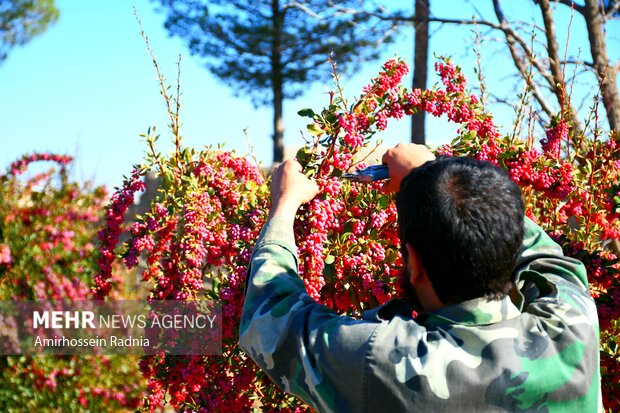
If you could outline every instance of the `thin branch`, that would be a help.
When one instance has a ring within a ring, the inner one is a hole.
[[[475,51],[477,58],[476,62],[477,68],[477,75],[480,87],[480,102],[483,109],[486,109],[486,90],[482,68],[481,59],[481,48],[480,35],[477,23],[474,23],[475,43]]]
[[[559,49],[556,38],[555,29],[555,25],[549,0],[539,0],[538,2],[544,23],[546,35],[546,47],[549,60],[549,65],[553,78],[553,83],[551,86],[552,92],[555,93],[561,105],[565,105],[563,101],[565,97],[563,94],[564,84],[564,74],[560,64]]]
[[[606,20],[610,18],[617,12],[620,10],[620,0],[615,0],[613,4],[612,4],[610,8],[606,8],[604,11]]]
[[[561,64],[570,64],[588,66],[586,67],[594,68],[594,64],[592,62],[588,62],[579,60],[570,59],[566,59],[561,62]],[[620,62],[619,65],[620,67]]]
[[[371,155],[376,154],[377,149],[381,146],[383,142],[379,139],[375,144],[373,149],[367,153],[364,157],[352,164],[349,169],[353,169],[353,167],[360,164],[361,163],[366,161]]]
[[[567,59],[571,32],[572,22],[573,24],[574,12],[572,8],[571,15],[568,26],[567,31],[567,37],[565,45],[564,57],[563,61]],[[563,91],[564,95],[566,92],[566,65],[562,65],[562,82],[564,90]],[[571,115],[575,119],[577,119],[577,116],[574,110],[570,101],[571,95],[568,95],[568,105],[572,111]],[[576,126],[578,125],[573,125]]]
[[[182,57],[180,52],[177,63],[177,82],[176,87],[175,110],[174,116],[176,128],[173,132],[175,139],[175,148],[177,156],[177,161],[180,161],[180,143],[181,145],[179,118],[179,113],[181,105],[181,84],[180,80],[181,76],[181,61]]]
[[[153,127],[148,129],[148,132],[146,136],[146,140],[149,147],[150,153],[159,169],[162,178],[165,174],[165,170],[161,162],[160,157],[155,148],[155,141],[157,140],[157,136],[154,135],[156,129],[154,125]]]
[[[474,10],[478,15],[479,16],[479,20],[482,20],[483,18],[482,14],[476,6],[475,1],[471,0],[467,0],[467,2]]]
[[[583,15],[585,10],[585,6],[575,4],[573,0],[556,0],[556,2],[572,8],[578,12]]]
[[[585,19],[592,58],[597,75],[604,107],[606,111],[610,129],[616,130],[620,130],[620,95],[618,89],[617,80],[609,71],[611,67],[608,56],[605,27],[599,1],[597,0],[585,0]]]
[[[571,96],[571,100],[572,99],[574,88],[577,77],[577,70],[578,72],[579,65],[574,65],[573,68],[573,72],[572,76],[570,80],[569,92],[569,96]],[[564,58],[563,68],[566,69],[566,55]],[[579,106],[578,106],[576,110],[578,113]]]
[[[508,34],[508,23],[504,20],[504,16],[498,0],[493,0],[494,7],[496,16],[501,23],[501,29],[506,35],[506,42],[507,44],[514,63],[522,78],[526,81],[532,92],[532,94],[539,104],[544,112],[550,117],[554,115],[554,111],[543,96],[538,86],[528,74],[528,70],[526,65],[519,55],[515,44],[516,40],[513,36]],[[535,66],[533,55],[531,55],[529,63]],[[523,50],[529,50],[529,47],[525,46]],[[553,78],[551,80],[550,84],[553,84]]]
[[[514,124],[513,132],[510,139],[510,144],[511,146],[515,139],[520,133],[521,129],[521,124],[525,118],[525,110],[528,105],[531,109],[531,105],[529,105],[529,94],[531,90],[529,84],[531,83],[533,74],[533,65],[529,65],[528,77],[524,79],[525,86],[520,98],[519,106],[516,111],[516,118]]]
[[[248,128],[247,127],[243,129],[243,133],[245,138],[249,154],[252,158],[259,172],[265,181],[267,180],[267,177],[259,161],[256,156],[252,142],[251,138],[248,132]]]
[[[307,6],[304,4],[300,3],[297,1],[293,1],[288,4],[284,5],[282,8],[283,11],[292,8],[296,8],[300,10],[310,16],[318,20],[323,20],[324,18],[320,15],[312,10]]]
[[[156,70],[158,79],[161,89],[162,96],[163,96],[165,101],[167,112],[170,118],[171,122],[171,127],[174,135],[176,136],[178,132],[178,127],[177,120],[171,107],[171,100],[167,93],[167,88],[165,83],[165,79],[163,75],[160,70],[158,62],[150,45],[149,39],[145,32],[141,21],[138,15],[136,7],[134,10],[134,15],[138,22],[140,28],[141,36],[144,40],[149,54],[153,61],[154,66]]]
[[[567,95],[566,84],[565,65],[560,65],[559,46],[556,39],[555,22],[553,16],[553,11],[551,7],[550,0],[539,0],[538,3],[543,19],[546,33],[547,47],[547,51],[549,59],[549,64],[553,77],[553,82],[551,85],[551,90],[555,95],[560,105],[562,118],[564,118],[564,114],[567,113],[573,126],[573,131],[575,134],[577,130],[581,129],[581,125],[576,111],[573,106],[571,100],[571,94]],[[568,52],[571,30],[574,14],[573,9],[571,9],[571,16],[567,30],[567,39],[565,45],[563,60],[566,60]]]
[[[425,22],[432,22],[446,24],[469,25],[477,24],[483,26],[489,27],[496,30],[502,31],[507,39],[512,38],[514,43],[518,44],[527,56],[532,62],[537,70],[549,84],[553,84],[553,77],[546,71],[545,66],[538,60],[523,38],[519,36],[517,32],[504,20],[502,24],[493,23],[487,20],[463,19],[442,18],[436,17],[421,18],[414,16],[410,17],[390,15],[385,15],[363,11],[354,10],[340,9],[353,14],[364,15],[370,17],[375,17],[382,20],[388,20],[396,22],[405,22],[414,23]]]

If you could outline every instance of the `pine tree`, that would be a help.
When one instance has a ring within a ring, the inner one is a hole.
[[[0,0],[0,62],[7,58],[8,50],[16,46],[22,45],[28,42],[35,36],[44,32],[51,24],[55,23],[58,18],[59,12],[54,4],[54,0]]]
[[[188,43],[191,53],[204,58],[206,66],[213,74],[228,84],[237,95],[250,96],[255,106],[273,104],[273,162],[283,161],[283,100],[300,96],[309,83],[324,79],[330,74],[324,65],[331,52],[344,73],[357,69],[356,63],[377,58],[379,54],[378,45],[383,41],[388,40],[392,23],[349,13],[339,13],[339,9],[363,7],[363,2],[356,0],[342,0],[330,2],[319,0],[209,0],[160,0],[167,15],[165,26],[171,34],[185,39]]]

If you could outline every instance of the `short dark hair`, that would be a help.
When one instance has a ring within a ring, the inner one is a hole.
[[[480,297],[498,299],[508,294],[512,286],[516,259],[522,243],[524,230],[524,203],[520,189],[509,177],[505,171],[488,162],[465,157],[441,157],[412,170],[403,181],[396,198],[401,245],[404,255],[407,242],[417,251],[437,296],[445,305]]]

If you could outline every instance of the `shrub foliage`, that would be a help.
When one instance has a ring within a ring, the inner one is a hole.
[[[70,158],[36,154],[14,163],[3,177],[0,200],[0,298],[41,299],[123,298],[121,273],[137,270],[152,300],[220,300],[223,308],[223,347],[221,356],[147,356],[138,363],[146,382],[141,410],[154,411],[167,404],[181,411],[306,411],[308,406],[278,390],[238,347],[238,327],[250,254],[269,210],[269,179],[248,158],[210,147],[199,150],[182,147],[178,127],[173,127],[174,150],[168,156],[157,153],[154,132],[145,135],[150,151],[142,165],[137,165],[103,210],[104,193],[69,183],[64,168]],[[573,130],[566,113],[559,113],[539,139],[523,128],[523,105],[518,109],[513,133],[502,136],[476,95],[469,93],[462,71],[448,60],[440,60],[435,68],[443,83],[428,90],[407,90],[400,84],[409,67],[401,60],[392,59],[351,104],[345,98],[337,78],[327,106],[318,112],[305,108],[298,113],[310,119],[307,144],[296,154],[306,173],[318,181],[322,193],[299,210],[295,226],[301,276],[311,297],[338,312],[355,316],[400,294],[399,278],[402,270],[396,224],[396,212],[392,197],[381,190],[381,183],[361,184],[340,179],[343,173],[366,165],[359,151],[374,144],[375,135],[395,120],[422,110],[461,125],[453,141],[436,149],[436,153],[485,159],[507,170],[523,191],[527,214],[561,244],[566,254],[584,261],[599,312],[604,402],[607,409],[619,410],[620,264],[612,243],[620,238],[620,134],[600,132],[596,105],[584,130]],[[138,385],[126,363],[112,358],[2,358],[0,406],[11,406],[18,398],[24,407],[57,406],[100,410],[138,406]],[[136,193],[144,190],[143,176],[152,170],[162,179],[147,213],[125,220]],[[50,160],[62,165],[60,173],[52,172],[22,180],[17,177],[31,161]],[[98,232],[98,247],[93,246],[96,223],[101,219],[104,227]],[[173,125],[178,125],[178,109],[170,113]]]

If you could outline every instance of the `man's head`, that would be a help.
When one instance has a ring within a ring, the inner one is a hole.
[[[427,163],[412,170],[402,182],[396,200],[403,256],[408,265],[413,259],[423,269],[436,295],[443,304],[451,304],[479,297],[500,298],[508,293],[513,284],[513,274],[516,258],[523,239],[523,229],[524,205],[519,187],[500,169],[489,163],[463,157],[459,158],[445,157]]]

